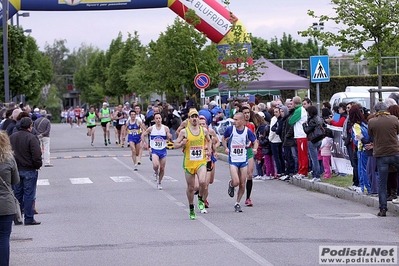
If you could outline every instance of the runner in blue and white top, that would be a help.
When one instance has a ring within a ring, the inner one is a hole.
[[[142,134],[141,139],[147,147],[146,139],[146,135],[150,134],[150,147],[152,155],[152,159],[154,174],[155,179],[156,177],[157,185],[157,189],[162,190],[161,183],[164,174],[166,162],[166,154],[167,156],[166,143],[167,139],[172,140],[172,136],[168,127],[162,124],[162,118],[160,113],[154,114],[155,125],[148,127],[146,131]]]
[[[229,182],[228,193],[230,197],[234,197],[234,188],[239,185],[237,200],[234,206],[236,212],[243,212],[240,206],[240,202],[245,190],[245,183],[247,175],[247,167],[248,163],[247,152],[247,147],[250,147],[251,143],[253,144],[253,152],[256,154],[258,142],[254,133],[245,126],[246,122],[243,113],[239,112],[234,115],[234,125],[227,128],[223,136],[222,143],[225,149],[225,153],[229,155],[229,159],[231,180]]]
[[[128,140],[127,140],[132,152],[132,158],[134,165],[134,170],[137,171],[137,167],[138,163],[137,161],[137,157],[139,154],[142,146],[141,143],[141,135],[144,130],[145,130],[145,126],[141,120],[136,119],[136,113],[133,109],[129,113],[129,118],[126,122],[124,126],[126,132],[128,137]]]

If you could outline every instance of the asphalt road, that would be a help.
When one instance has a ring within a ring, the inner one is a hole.
[[[296,265],[318,265],[319,245],[347,245],[351,246],[378,245],[398,245],[398,217],[391,214],[384,218],[377,218],[375,208],[306,190],[280,180],[255,181],[252,196],[254,207],[243,207],[243,213],[235,213],[233,206],[236,201],[227,195],[227,184],[229,177],[227,162],[216,162],[216,181],[210,186],[208,215],[197,212],[197,220],[190,220],[188,216],[188,205],[185,191],[186,185],[182,168],[182,154],[180,150],[169,150],[165,178],[162,191],[156,190],[156,185],[152,178],[152,166],[147,156],[143,158],[139,171],[134,172],[129,149],[117,147],[113,133],[111,137],[112,145],[105,147],[102,141],[101,127],[97,127],[95,146],[91,146],[84,127],[78,128],[63,124],[54,124],[51,133],[51,154],[54,167],[40,169],[37,191],[37,208],[40,213],[34,217],[43,224],[36,226],[14,226],[11,238],[11,265],[49,266],[104,265]]]

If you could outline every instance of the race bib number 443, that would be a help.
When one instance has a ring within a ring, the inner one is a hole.
[[[203,158],[203,147],[199,146],[193,146],[191,147],[190,148],[190,160],[202,160]]]

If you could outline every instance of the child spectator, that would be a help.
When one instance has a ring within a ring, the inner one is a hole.
[[[330,165],[331,161],[331,148],[333,144],[333,137],[332,132],[329,128],[325,129],[325,137],[322,141],[322,143],[320,149],[320,153],[322,157],[323,164],[324,170],[324,174],[323,178],[331,178],[331,169]]]

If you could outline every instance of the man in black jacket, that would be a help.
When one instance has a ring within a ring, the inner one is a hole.
[[[23,117],[20,122],[20,131],[13,133],[10,137],[10,141],[13,149],[19,172],[20,178],[20,183],[15,186],[15,196],[19,201],[24,212],[24,225],[38,225],[41,223],[34,219],[34,214],[33,203],[36,197],[36,185],[38,177],[38,171],[42,165],[42,155],[38,138],[31,133],[32,127],[32,120],[28,117]]]

